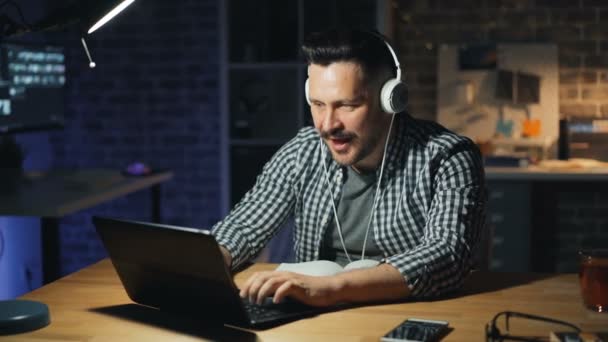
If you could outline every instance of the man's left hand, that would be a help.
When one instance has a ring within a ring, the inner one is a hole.
[[[274,294],[273,299],[273,303],[278,303],[288,296],[306,304],[316,306],[326,306],[333,305],[339,302],[338,295],[341,287],[341,283],[338,277],[332,276],[313,276],[303,275],[291,272],[275,271],[266,271],[264,272],[256,272],[246,281],[240,292],[241,298],[249,298],[250,302],[255,302],[261,304],[265,298]]]

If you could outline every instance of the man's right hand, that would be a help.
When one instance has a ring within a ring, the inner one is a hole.
[[[232,258],[232,257],[229,251],[224,247],[220,245],[220,249],[224,258],[225,263],[229,269],[231,268]]]

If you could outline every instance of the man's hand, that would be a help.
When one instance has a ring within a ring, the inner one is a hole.
[[[338,294],[341,288],[341,283],[336,276],[308,276],[290,272],[276,271],[267,271],[265,272],[255,272],[246,282],[239,293],[242,298],[249,298],[250,302],[255,302],[261,304],[265,298],[274,294],[273,299],[273,303],[278,303],[288,296],[306,304],[316,306],[328,306],[333,305],[339,302]]]
[[[367,269],[361,269],[344,272],[331,276],[308,276],[290,272],[270,271],[254,273],[241,288],[240,297],[248,298],[253,302],[261,303],[263,299],[272,295],[275,304],[287,297],[291,297],[301,302],[315,306],[328,306],[343,302],[363,302],[402,299],[408,296],[410,292],[405,279],[396,268],[387,264],[383,264]]]

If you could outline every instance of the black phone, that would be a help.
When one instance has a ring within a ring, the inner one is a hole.
[[[427,342],[438,341],[448,330],[448,321],[434,320],[411,318],[406,320],[382,337],[380,341],[387,342]]]

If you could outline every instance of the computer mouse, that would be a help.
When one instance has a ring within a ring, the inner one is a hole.
[[[357,260],[352,262],[348,264],[344,267],[344,270],[348,270],[361,269],[374,267],[380,264],[380,262],[376,260],[370,259],[360,259],[362,260]]]
[[[149,175],[152,171],[151,167],[148,165],[142,162],[135,162],[128,164],[126,168],[123,170],[123,174],[130,176],[142,176]]]

